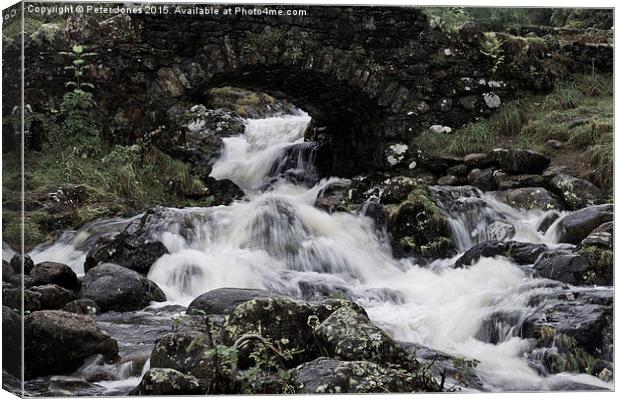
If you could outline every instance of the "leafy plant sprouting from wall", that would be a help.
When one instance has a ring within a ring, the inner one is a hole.
[[[480,52],[485,55],[491,59],[493,63],[491,74],[495,74],[504,61],[504,56],[503,51],[501,46],[502,44],[496,34],[492,32],[486,32],[483,37],[483,39],[480,44]]]
[[[80,152],[79,156],[85,157],[97,149],[99,142],[99,131],[90,112],[95,105],[92,93],[84,89],[94,89],[94,84],[85,81],[85,72],[92,66],[87,60],[98,55],[93,52],[85,53],[82,45],[77,44],[73,46],[70,52],[59,52],[70,59],[71,63],[63,69],[73,72],[73,80],[65,82],[65,87],[74,89],[64,94],[60,107],[64,119],[62,132],[62,137],[51,137],[51,142],[65,143],[69,141],[74,144],[74,148]]]
[[[84,53],[84,47],[81,45],[74,45],[71,50],[71,52],[61,52],[60,54],[72,58],[72,63],[63,69],[73,71],[75,81],[69,81],[65,83],[65,87],[74,87],[75,90],[83,90],[83,88],[87,88],[94,89],[94,85],[83,81],[84,72],[92,65],[87,62],[87,59],[98,56],[95,52]]]

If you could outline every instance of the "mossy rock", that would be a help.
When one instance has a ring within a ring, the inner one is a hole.
[[[427,372],[411,373],[404,370],[386,367],[367,361],[344,361],[323,357],[301,365],[292,372],[298,393],[374,393],[435,392],[439,391],[439,386]]]
[[[282,352],[290,355],[287,366],[292,367],[313,359],[320,355],[322,350],[318,343],[314,329],[340,307],[349,307],[360,313],[365,313],[359,306],[352,302],[334,299],[325,301],[318,304],[284,297],[260,298],[247,301],[238,306],[227,316],[222,333],[222,341],[230,346],[238,339],[247,334],[257,334],[267,339],[279,348]],[[242,369],[252,365],[249,355],[258,348],[256,343],[251,343],[239,351],[239,364]]]
[[[394,240],[401,246],[405,253],[426,257],[442,257],[450,255],[454,250],[454,245],[451,235],[451,231],[447,219],[441,212],[431,196],[427,186],[417,184],[410,192],[406,199],[397,205],[388,206],[388,231]]]

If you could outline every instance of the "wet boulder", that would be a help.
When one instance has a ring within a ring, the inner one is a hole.
[[[340,307],[350,307],[360,312],[364,311],[352,302],[336,300],[327,301],[317,304],[284,297],[276,298],[257,298],[243,303],[238,306],[228,315],[224,324],[223,333],[224,342],[232,344],[238,339],[246,334],[258,334],[272,342],[277,342],[282,351],[292,351],[291,359],[287,361],[287,366],[295,366],[303,362],[316,358],[320,353],[320,349],[316,344],[314,328]],[[248,355],[256,348],[257,343],[251,342],[239,352],[239,360],[240,366],[245,367],[252,365]]]
[[[585,246],[592,245],[599,246],[604,248],[611,249],[613,245],[613,238],[614,222],[607,222],[600,225],[589,233],[588,236],[581,241],[580,246]]]
[[[173,369],[198,380],[203,389],[203,393],[233,393],[235,380],[236,358],[231,356],[225,356],[224,352],[234,350],[229,347],[219,346],[214,349],[208,336],[198,331],[188,331],[184,332],[171,333],[157,339],[150,358],[150,365],[154,368]]]
[[[549,189],[554,193],[565,203],[568,209],[575,210],[589,206],[603,203],[605,200],[605,195],[602,190],[593,184],[586,180],[577,178],[563,173],[558,173],[547,176]]]
[[[602,224],[608,222],[613,221],[613,205],[607,204],[588,207],[572,213],[564,217],[558,222],[557,226],[558,242],[576,244],[578,244],[592,232],[596,228]]]
[[[504,176],[497,181],[498,190],[506,190],[519,188],[532,187],[544,187],[545,183],[545,178],[541,175],[527,175],[518,175]]]
[[[3,369],[7,370],[12,374],[21,378],[21,374],[22,322],[22,318],[19,313],[8,307],[3,305],[2,308],[2,359]]]
[[[560,359],[555,356],[541,359],[552,372],[570,371],[575,372],[586,372],[586,368],[591,368],[600,360],[605,360],[613,358],[613,344],[607,338],[612,336],[611,328],[613,317],[613,290],[583,289],[572,289],[570,290],[557,290],[551,293],[536,295],[529,299],[528,306],[536,310],[526,317],[518,331],[520,336],[524,338],[535,338],[538,342],[537,347],[548,348],[555,348],[556,353],[560,354]]]
[[[587,260],[591,267],[588,274],[588,281],[598,285],[613,285],[613,273],[614,269],[613,258],[613,222],[607,222],[594,229],[577,247],[576,252]]]
[[[320,357],[310,362],[305,363],[297,367],[292,373],[293,380],[299,393],[315,394],[328,393],[374,393],[434,392],[439,391],[439,387],[430,374],[426,373],[410,373],[400,369],[394,369],[386,367],[367,361],[344,361],[324,357]]]
[[[515,208],[530,210],[535,209],[539,209],[544,211],[553,210],[561,210],[562,207],[559,201],[545,189],[541,187],[527,187],[525,188],[519,188],[502,191],[496,193],[496,198],[501,201]]]
[[[531,150],[519,149],[503,149],[495,149],[489,152],[489,157],[499,164],[500,168],[508,172],[519,174],[535,174],[540,173],[548,167],[550,163],[550,159],[542,154]]]
[[[359,212],[360,214],[372,219],[377,230],[382,230],[387,228],[388,215],[386,210],[384,206],[378,203],[369,201],[365,201],[361,206]]]
[[[139,385],[130,392],[130,395],[135,396],[156,395],[154,396],[171,395],[199,395],[205,393],[198,380],[192,376],[186,375],[176,370],[167,368],[151,368],[143,377]]]
[[[330,213],[337,212],[347,212],[353,209],[351,202],[351,181],[335,181],[324,188],[318,193],[315,205],[317,208],[322,209]]]
[[[50,309],[50,310],[63,308],[66,304],[76,299],[76,295],[75,292],[54,284],[50,284],[46,285],[33,287],[27,290],[38,294],[38,300],[40,304],[40,309]]]
[[[204,351],[211,349],[204,334],[197,332],[180,332],[167,334],[157,339],[151,355],[151,367],[156,368],[171,368],[179,371],[183,373],[191,374],[196,376],[200,375],[200,367]]]
[[[168,253],[167,249],[160,241],[151,241],[145,238],[140,234],[133,234],[127,231],[124,231],[112,237],[102,237],[98,239],[95,245],[87,254],[84,264],[84,268],[85,272],[102,263],[113,263],[144,274],[148,273],[152,264],[162,256]]]
[[[324,347],[330,355],[339,360],[366,360],[381,364],[397,364],[404,368],[411,369],[417,368],[418,364],[411,354],[398,344],[383,331],[372,323],[365,314],[360,313],[349,307],[342,307],[334,312],[316,328],[316,334]]]
[[[473,153],[464,156],[463,161],[466,166],[473,169],[476,168],[480,169],[487,168],[496,164],[495,160],[487,153]]]
[[[591,282],[588,275],[591,270],[591,265],[583,256],[569,251],[561,250],[552,250],[547,252],[538,259],[534,265],[533,268],[538,275],[542,277],[560,281],[569,284],[585,284]]]
[[[13,256],[10,261],[10,265],[15,273],[21,274],[22,266],[22,256],[18,254]],[[23,257],[23,264],[24,274],[29,274],[34,267],[34,263],[28,254]]]
[[[402,343],[400,344],[413,354],[423,367],[429,367],[431,373],[437,381],[444,379],[444,387],[454,387],[456,392],[464,388],[479,391],[484,391],[485,387],[483,381],[476,371],[479,362],[477,360],[453,356],[448,354],[422,345],[411,343]]]
[[[98,327],[95,321],[85,316],[56,310],[37,311],[27,315],[24,322],[25,338],[25,369],[27,378],[47,375],[71,373],[83,364],[86,358],[99,353],[109,360],[115,359],[118,354],[118,345],[114,339]]]
[[[23,306],[24,311],[32,311],[42,309],[41,299],[40,301],[41,296],[39,293],[29,290],[30,289],[23,290],[19,287],[5,282],[3,282],[2,289],[2,301],[3,305],[16,310],[22,309],[22,296],[24,301]]]
[[[521,310],[493,312],[484,322],[476,337],[485,342],[497,343],[503,341],[510,334],[528,339],[534,339],[535,347],[528,356],[529,361],[550,373],[569,372],[593,372],[596,364],[613,358],[613,335],[611,331],[613,310],[613,290],[593,288],[569,288],[564,285],[548,285],[545,290],[534,290]]]
[[[158,147],[164,152],[191,165],[193,174],[202,179],[207,179],[212,169],[212,163],[219,158],[223,144],[223,138],[228,136],[241,134],[246,130],[242,119],[232,112],[224,109],[218,109],[208,110],[202,103],[187,109],[177,109],[173,111],[173,124],[178,127],[172,131],[168,130],[163,134],[157,135],[155,140]]]
[[[437,180],[437,184],[440,185],[455,186],[459,186],[465,184],[465,178],[453,175],[447,175],[441,177]]]
[[[31,270],[30,275],[34,285],[41,285],[54,284],[72,290],[77,290],[79,287],[77,276],[70,267],[64,264],[53,262],[44,262],[38,264]]]
[[[381,197],[381,203],[386,204],[396,204],[406,200],[409,195],[418,185],[418,183],[416,179],[404,176],[395,176],[384,181],[384,188]]]
[[[402,248],[404,256],[445,257],[454,253],[454,244],[451,237],[451,231],[446,218],[435,203],[426,187],[418,185],[409,195],[406,200],[397,205],[387,206],[388,216],[388,231],[395,243],[397,248]]]
[[[123,311],[138,310],[147,306],[152,302],[162,302],[166,300],[165,294],[161,290],[156,284],[137,272],[114,264],[102,264],[89,270],[84,277],[79,295],[80,298],[85,298],[94,300],[99,306],[103,312],[110,311]]]
[[[476,168],[471,170],[467,176],[467,183],[479,189],[484,191],[488,191],[495,190],[497,187],[494,176],[496,171],[497,170],[493,167],[482,169]]]
[[[464,253],[455,263],[455,268],[460,268],[472,265],[482,257],[486,257],[503,256],[521,265],[534,264],[536,261],[547,249],[546,245],[542,244],[536,244],[513,241],[502,241],[492,240],[481,243],[475,245]]]
[[[188,307],[186,313],[199,315],[202,314],[228,314],[237,306],[252,299],[263,298],[269,298],[281,296],[270,291],[257,289],[231,288],[220,288],[206,292],[199,296],[192,301]]]
[[[99,314],[101,310],[95,301],[90,299],[77,299],[68,303],[64,306],[62,310],[72,313],[87,315],[92,315]]]
[[[205,195],[212,196],[213,199],[211,205],[215,206],[220,205],[229,205],[234,201],[243,198],[244,194],[242,189],[229,179],[216,179],[210,176],[203,179],[203,180],[207,188]]]
[[[300,185],[304,185],[308,187],[314,186],[319,180],[319,174],[314,165],[314,160],[315,156],[319,150],[324,151],[324,145],[311,141],[292,144],[283,149],[272,165],[268,175],[272,177],[274,182],[282,179]]]
[[[537,227],[537,231],[542,233],[546,233],[553,223],[561,217],[560,213],[552,210],[545,213],[545,215],[539,223]]]

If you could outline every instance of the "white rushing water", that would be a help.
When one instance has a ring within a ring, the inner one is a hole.
[[[533,345],[529,341],[515,337],[496,344],[482,342],[475,337],[486,318],[497,310],[528,310],[527,300],[533,291],[549,289],[527,275],[522,268],[502,258],[484,258],[469,268],[456,269],[446,266],[456,259],[438,261],[427,267],[392,258],[390,246],[378,238],[372,220],[366,217],[345,213],[329,214],[313,206],[320,190],[337,179],[324,180],[310,189],[283,180],[274,183],[269,173],[278,158],[289,145],[303,142],[303,133],[309,121],[308,115],[302,114],[248,121],[245,134],[224,139],[223,155],[213,168],[213,177],[230,179],[244,189],[247,197],[228,206],[203,208],[169,209],[161,212],[159,224],[154,224],[152,234],[163,242],[170,251],[153,265],[148,277],[162,287],[170,302],[186,306],[201,293],[220,287],[263,288],[306,298],[315,290],[346,293],[366,309],[372,320],[398,340],[417,343],[458,356],[481,360],[478,370],[490,390],[529,390],[548,389],[557,381],[568,380],[606,387],[611,386],[591,376],[561,374],[548,377],[540,376],[521,355]],[[458,194],[462,201],[473,201],[485,205],[473,218],[457,211],[449,220],[460,252],[487,238],[500,238],[505,225],[515,226],[515,240],[556,246],[552,231],[548,236],[535,231],[545,212],[518,210],[497,201],[492,196],[471,191]],[[56,260],[68,263],[80,274],[84,251],[79,247],[102,232],[123,228],[130,220],[117,220],[92,224],[74,236],[48,247],[36,249],[34,260]],[[260,190],[271,182],[270,189]]]

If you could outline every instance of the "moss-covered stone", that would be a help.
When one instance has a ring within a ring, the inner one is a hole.
[[[147,395],[197,395],[205,393],[197,379],[173,369],[159,368],[151,368],[143,377],[139,385],[130,392],[130,395],[140,396]]]
[[[379,328],[370,322],[367,316],[347,307],[342,307],[333,313],[317,327],[316,332],[322,344],[331,356],[341,360],[366,360],[381,364],[397,364],[401,367],[410,370],[417,370],[419,365],[413,356]]]
[[[427,186],[418,184],[414,186],[404,201],[396,205],[387,206],[389,216],[388,221],[388,231],[394,240],[401,245],[405,252],[426,257],[443,257],[453,252],[454,246],[449,225],[446,218],[441,212],[431,196]]]
[[[302,364],[293,371],[293,376],[298,393],[373,393],[435,392],[439,391],[439,387],[429,374],[424,371],[413,373],[401,369],[385,367],[368,361],[344,361],[321,357],[311,362]]]
[[[364,312],[359,306],[351,302],[343,300],[329,300],[316,304],[285,297],[276,297],[274,298],[259,298],[247,301],[236,307],[227,317],[222,331],[223,341],[231,346],[238,339],[247,334],[257,334],[275,343],[282,352],[291,355],[286,365],[295,366],[304,361],[312,360],[321,354],[322,349],[319,344],[314,329],[333,312],[342,307],[349,307],[358,312]],[[247,367],[253,364],[249,356],[258,346],[252,343],[240,350],[239,357],[240,368]]]

